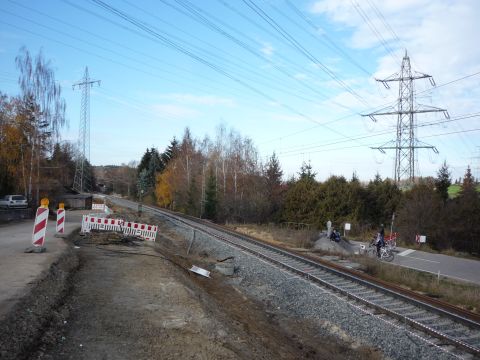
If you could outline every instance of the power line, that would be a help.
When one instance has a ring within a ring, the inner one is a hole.
[[[444,109],[424,105],[420,106],[415,103],[414,92],[414,81],[421,79],[429,79],[432,85],[435,85],[432,76],[425,74],[412,71],[409,57],[405,51],[400,72],[390,77],[377,81],[382,82],[388,89],[390,82],[399,82],[399,95],[397,103],[397,110],[393,111],[379,111],[361,116],[367,116],[376,121],[375,116],[397,115],[397,120],[396,139],[389,142],[379,147],[372,148],[378,150],[383,153],[387,150],[394,149],[396,154],[394,167],[395,171],[394,181],[398,183],[405,178],[410,182],[414,182],[417,160],[416,153],[418,149],[430,149],[437,153],[439,152],[434,146],[428,145],[418,140],[415,134],[416,114],[434,112],[442,112],[449,119],[448,112]]]
[[[364,104],[368,105],[365,99],[349,86],[334,73],[324,64],[319,60],[309,51],[302,45],[271,17],[262,9],[251,0],[241,0],[258,15],[278,32],[279,32],[282,37],[286,39],[286,41],[290,43],[301,53],[311,61],[318,66],[333,80],[338,84],[345,90],[356,98],[360,102]]]
[[[289,0],[286,0],[287,5],[293,10],[295,14],[299,17],[314,30],[315,30],[314,34],[305,30],[307,32],[316,39],[319,40],[318,34],[320,33],[322,38],[324,38],[327,46],[328,47],[342,56],[349,62],[360,70],[367,75],[371,77],[371,73],[356,61],[347,53],[337,45],[335,41],[330,38],[324,31],[313,23],[311,19],[306,16],[298,7]],[[274,7],[279,13],[288,18],[290,17],[283,12],[278,9],[278,7]],[[297,26],[301,26],[294,22]]]
[[[158,74],[147,71],[143,69],[126,64],[101,55],[100,54],[91,52],[61,41],[57,39],[54,39],[45,35],[34,32],[6,22],[2,22],[5,24],[15,28],[26,32],[46,39],[74,49],[80,52],[88,54],[109,62],[122,66],[127,68],[147,75],[156,77],[171,83],[176,83],[176,81],[164,77]],[[160,69],[147,64],[129,57],[125,57],[124,55],[108,49],[104,47],[93,44],[77,37],[75,37],[54,29],[45,25],[40,24],[34,21],[24,17],[2,10],[3,11],[33,23],[39,26],[41,26],[73,39],[83,42],[91,46],[96,47],[115,54],[124,58],[130,59],[155,69]],[[188,86],[192,88],[196,88],[199,90],[204,90],[201,88],[197,88],[194,83]],[[244,96],[236,94],[236,96],[241,98]],[[230,92],[232,92],[230,87]]]
[[[107,4],[100,0],[90,0],[94,3],[105,10],[121,18],[151,35],[155,37],[165,45],[182,53],[188,56],[210,68],[229,78],[268,100],[279,104],[279,105],[303,118],[318,124],[332,132],[347,138],[351,138],[343,134],[338,131],[320,123],[314,119],[286,104],[279,102],[274,98],[262,91],[229,73],[220,67],[197,55],[168,38],[149,27],[146,23],[138,21],[121,11]]]
[[[292,154],[288,154],[280,153],[276,154],[280,157],[284,157],[297,156],[300,154],[304,154],[308,153],[309,154],[325,152],[332,151],[336,151],[354,148],[359,148],[364,146],[365,145],[352,145],[354,146],[341,147],[314,151],[310,151]],[[460,134],[473,132],[480,131],[480,128],[473,128],[475,129],[470,129],[466,130],[450,132],[435,134],[427,136],[424,136],[424,138],[431,138],[450,135]],[[378,141],[377,143],[373,143],[366,145],[365,146],[374,146],[379,144]]]
[[[270,59],[266,59],[258,54],[252,47],[232,35],[227,33],[204,17],[199,14],[198,12],[206,13],[200,8],[194,8],[194,4],[190,4],[186,9],[190,12],[188,13],[173,5],[162,0],[163,3],[173,8],[184,15],[206,26],[240,45],[262,61],[266,60],[270,64],[276,69],[291,79],[295,80],[304,87],[322,97],[327,98],[327,96],[316,89],[301,81],[284,69],[273,63]],[[259,72],[254,69],[245,67],[240,63],[231,58],[230,53],[219,47],[208,43],[194,36],[194,38],[228,56],[229,56],[228,61],[225,57],[224,60],[234,64],[239,68],[245,69],[249,75],[253,73],[257,75],[261,78],[269,79],[279,85],[276,89],[303,100],[311,102],[315,102],[315,100],[298,94],[298,92],[289,91],[281,81],[264,73]],[[159,17],[126,0],[122,0],[132,7],[148,15],[153,18],[177,29],[179,28],[165,21]],[[250,41],[254,41],[254,40],[241,33],[227,24],[217,19],[211,15],[208,15],[211,17],[222,25],[231,29],[244,36]],[[282,57],[293,66],[297,66],[293,62],[283,57]],[[216,60],[218,60],[218,55],[215,55]],[[181,4],[182,6],[186,6],[185,4]],[[227,37],[225,34],[231,35]],[[185,32],[180,29],[179,31]]]
[[[91,52],[87,50],[84,50],[56,39],[51,38],[47,36],[39,34],[5,22],[2,22],[8,25],[31,34],[38,36],[74,49],[78,51],[83,53],[87,53],[91,55],[110,62],[126,67],[133,70],[141,72],[148,75],[163,78],[156,74],[134,67],[106,57],[100,55],[96,53]],[[28,21],[30,19],[23,18]],[[93,47],[95,45],[90,43]],[[314,122],[319,123],[314,120]],[[56,31],[57,33],[60,31]],[[81,39],[78,40],[82,41]],[[193,87],[195,86],[190,86]]]
[[[435,87],[418,92],[414,93],[417,95],[427,92],[431,92],[437,89],[457,82],[466,79],[479,75],[480,75],[480,72],[476,72],[468,75],[466,75],[448,82],[437,85]],[[272,142],[290,137],[318,128],[319,125],[311,127],[299,131],[282,136],[271,139],[259,144],[263,144]],[[349,118],[357,115],[357,113],[355,112],[335,119],[324,123],[329,124]],[[385,103],[376,107],[367,109],[364,111],[372,111],[375,109],[383,109],[388,106],[393,105],[396,101],[393,102]]]
[[[418,128],[434,126],[446,123],[455,122],[460,120],[473,118],[480,117],[480,112],[472,113],[461,115],[457,117],[442,121],[433,123],[434,122],[428,123],[417,124],[413,127]],[[312,144],[300,147],[294,148],[293,146],[292,150],[279,152],[281,154],[296,153],[296,154],[304,152],[306,150],[338,144],[350,141],[349,140],[341,139],[326,144],[320,144],[318,145]],[[358,140],[375,137],[391,134],[392,133],[391,129],[386,131],[383,131],[372,134],[365,134],[354,138]]]
[[[371,8],[373,8],[378,18],[382,21],[384,25],[390,32],[393,36],[393,37],[396,41],[401,42],[400,38],[398,36],[394,30],[387,21],[383,14],[382,13],[375,4],[371,0],[367,0],[367,1]]]
[[[73,188],[80,193],[91,190],[90,187],[91,184],[86,184],[87,177],[87,167],[90,162],[90,88],[95,84],[100,85],[100,80],[92,80],[89,76],[88,67],[86,67],[83,79],[72,86],[73,88],[77,87],[82,89],[81,114],[79,127],[78,150],[76,167]]]
[[[390,55],[394,61],[398,64],[398,60],[390,46],[371,20],[367,13],[365,12],[357,1],[351,0],[351,2],[354,8],[377,38],[385,49]]]
[[[275,63],[271,60],[260,55],[256,49],[225,30],[214,22],[215,21],[225,27],[230,29],[233,31],[238,33],[238,31],[227,24],[202,10],[186,0],[175,0],[179,5],[186,9],[185,11],[172,4],[169,3],[164,0],[161,0],[162,2],[188,17],[202,24],[208,28],[218,33],[231,41],[262,61],[266,61],[278,71],[297,82],[304,87],[308,88],[311,91],[325,99],[329,97],[317,89],[311,86],[307,83],[297,78],[285,69]],[[296,65],[288,59],[281,55],[280,57],[292,65],[296,67]],[[351,109],[342,104],[336,102],[332,102],[343,108]],[[255,41],[244,34],[240,34],[251,42]],[[211,20],[209,18],[213,19],[214,21]]]
[[[58,30],[24,17],[5,10],[1,10],[12,15],[18,17],[42,27],[43,27],[79,41],[98,48],[134,62],[136,62],[151,68],[165,72],[171,74],[163,68],[158,68],[137,59],[129,57],[123,54],[99,45],[97,45],[85,40],[65,33]],[[278,84],[280,85],[277,87],[270,85],[272,88],[298,98],[305,101],[315,103],[315,99],[308,98],[290,90],[282,84]],[[18,5],[48,17],[54,20],[86,32],[95,37],[114,43],[108,39],[104,38],[78,27],[71,25],[47,15],[47,14],[35,10],[19,4]],[[156,61],[172,66],[172,65],[161,61],[157,58],[130,48],[124,47],[134,52],[146,56]],[[192,72],[194,75],[210,80],[211,79],[200,74]],[[265,78],[265,75],[254,71],[252,71],[260,76]],[[170,82],[175,83],[177,80],[165,79]],[[188,70],[182,69],[182,72]],[[259,79],[254,81],[259,82]],[[177,78],[178,75],[174,74]],[[275,81],[273,78],[271,81]]]

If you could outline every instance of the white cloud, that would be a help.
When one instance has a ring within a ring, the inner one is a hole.
[[[368,50],[377,65],[373,75],[377,78],[384,78],[398,72],[406,48],[411,60],[413,69],[433,76],[437,84],[443,84],[466,75],[480,71],[480,48],[477,44],[480,31],[480,1],[472,0],[439,0],[435,1],[423,0],[372,0],[383,15],[399,39],[398,41],[367,1],[355,0],[325,0],[315,2],[310,9],[313,14],[327,18],[344,34],[350,34],[347,41],[348,45],[360,53]],[[415,89],[423,95],[431,95],[431,98],[419,98],[417,102],[448,109],[451,115],[460,115],[480,111],[478,100],[480,96],[480,75],[429,91],[423,92],[431,87],[426,80],[415,81]],[[447,151],[441,154],[447,161],[458,162],[460,158],[479,142],[479,133],[467,133],[461,141],[454,137],[424,139],[435,145],[445,143],[450,145]],[[377,96],[387,93],[387,99],[396,98],[398,91],[395,83],[389,91],[375,89],[374,83],[351,85],[364,96],[371,92],[368,102],[379,103],[371,96],[378,92]],[[362,9],[395,54],[392,56],[386,51],[379,38],[359,13]],[[456,131],[475,127],[473,119],[446,124],[447,130]],[[354,106],[353,98],[347,93],[336,95],[336,101]],[[418,121],[441,119],[440,114],[431,117],[419,115]],[[419,129],[419,138],[428,131],[435,133],[435,128]]]
[[[178,118],[191,118],[199,115],[198,111],[195,110],[188,107],[180,106],[173,104],[156,104],[151,107],[153,112],[157,113],[160,116],[172,116]]]
[[[273,55],[275,49],[273,47],[270,43],[265,43],[263,47],[260,50],[265,56],[270,57]]]
[[[296,73],[294,76],[296,79],[303,80],[307,79],[309,77],[306,74],[302,73]]]
[[[230,98],[222,97],[214,95],[197,95],[185,93],[176,93],[172,94],[162,95],[162,98],[169,99],[182,104],[200,105],[213,106],[227,106],[231,107],[236,105],[235,100]]]

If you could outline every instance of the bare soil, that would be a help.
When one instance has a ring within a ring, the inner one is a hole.
[[[75,248],[71,247],[63,262],[66,272],[60,290],[54,292],[55,280],[36,290],[36,299],[46,300],[51,292],[57,294],[55,301],[48,302],[34,315],[44,319],[41,323],[28,324],[28,319],[24,319],[17,327],[20,332],[30,327],[38,329],[26,347],[20,340],[17,347],[24,346],[15,356],[6,350],[0,358],[37,359],[292,359],[380,359],[382,354],[369,348],[355,347],[340,337],[321,337],[316,335],[314,324],[276,313],[268,305],[247,297],[240,288],[228,284],[222,275],[213,273],[211,278],[204,278],[186,270],[193,264],[209,268],[217,259],[210,259],[207,254],[186,254],[185,245],[187,241],[163,228],[156,244],[126,239],[111,233],[96,233],[89,237],[75,238]],[[14,315],[9,320],[13,326],[17,319]]]

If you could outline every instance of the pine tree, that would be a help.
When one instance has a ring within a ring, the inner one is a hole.
[[[168,166],[169,161],[173,159],[175,156],[177,152],[178,148],[178,142],[175,137],[174,137],[164,152],[162,153],[161,158],[164,167]]]
[[[198,216],[199,210],[199,206],[198,202],[199,198],[198,186],[197,188],[195,177],[193,177],[190,183],[190,185],[187,194],[187,213],[190,215],[194,216]]]
[[[356,171],[355,170],[352,174],[352,177],[350,181],[352,183],[359,183],[359,179]]]
[[[316,172],[315,174],[312,170],[312,167],[310,162],[308,162],[308,164],[305,162],[303,162],[300,170],[299,177],[300,175],[300,180],[308,180],[313,181],[315,180]]]
[[[216,178],[214,173],[211,168],[208,177],[205,195],[205,218],[212,220],[215,220],[217,215],[217,202],[218,204],[216,189]]]
[[[137,168],[137,174],[140,175],[140,174],[143,170],[147,170],[150,163],[151,157],[150,149],[147,148],[143,156],[142,157],[140,162]]]
[[[474,182],[473,175],[472,177],[470,166],[468,166],[465,174],[463,179],[462,188],[462,192],[467,192],[473,190],[474,190],[475,183]]]
[[[265,175],[265,181],[267,193],[267,199],[270,203],[268,212],[267,216],[274,217],[276,213],[280,210],[282,199],[282,194],[283,190],[282,181],[283,172],[281,169],[280,164],[274,152],[266,165]]]
[[[445,160],[441,167],[438,171],[437,173],[437,177],[435,180],[435,184],[436,190],[442,199],[444,203],[448,200],[449,195],[448,194],[448,188],[450,187],[451,183],[451,178],[450,176],[451,174]]]
[[[156,149],[152,147],[150,151],[150,159],[148,163],[148,167],[146,169],[148,174],[147,179],[148,188],[150,189],[155,187],[156,176],[157,172],[161,172],[164,170],[164,166],[157,149]]]

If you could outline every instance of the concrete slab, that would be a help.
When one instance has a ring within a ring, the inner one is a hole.
[[[0,319],[4,316],[21,297],[27,293],[29,285],[59,257],[67,246],[66,242],[61,238],[55,236],[55,220],[49,220],[47,225],[46,244],[45,242],[46,251],[42,253],[24,253],[25,249],[31,246],[32,235],[34,220],[28,220],[12,223],[0,225]],[[80,227],[82,215],[92,212],[84,209],[80,211],[66,211],[65,237]]]

